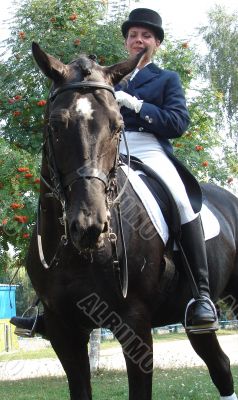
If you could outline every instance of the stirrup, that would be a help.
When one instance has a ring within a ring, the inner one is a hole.
[[[18,336],[27,338],[31,338],[35,336],[35,331],[38,318],[39,314],[39,309],[38,305],[34,305],[36,306],[31,306],[22,314],[22,318],[24,318],[29,311],[34,310],[35,312],[35,317],[33,325],[31,329],[16,327],[14,333],[15,334]]]
[[[188,310],[191,305],[195,303],[198,299],[196,299],[192,298],[187,305],[185,313],[185,329],[186,333],[193,334],[203,334],[212,333],[218,330],[219,328],[218,320],[217,315],[216,309],[213,303],[209,297],[203,296],[204,299],[209,302],[214,312],[215,317],[216,315],[216,319],[214,322],[206,323],[198,325],[188,325]]]

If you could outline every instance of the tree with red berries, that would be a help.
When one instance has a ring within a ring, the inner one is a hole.
[[[39,178],[39,164],[37,164],[35,157],[25,151],[10,145],[4,139],[0,139],[0,166],[1,170],[0,183],[0,247],[0,266],[1,264],[1,256],[3,257],[5,252],[9,251],[9,243],[14,247],[17,257],[23,260],[26,250],[28,246],[31,228],[35,221],[35,210],[36,210],[40,179]]]

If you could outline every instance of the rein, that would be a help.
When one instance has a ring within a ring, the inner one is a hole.
[[[117,170],[119,163],[119,146],[120,136],[118,139],[116,155],[113,168],[108,175],[96,168],[85,166],[69,173],[65,177],[60,177],[57,168],[53,151],[52,138],[52,133],[49,125],[46,139],[44,144],[47,148],[45,153],[50,173],[51,184],[41,175],[42,182],[50,189],[51,193],[46,194],[46,196],[55,198],[61,202],[63,217],[59,219],[64,227],[64,233],[61,238],[55,254],[49,264],[46,262],[43,251],[41,236],[41,228],[40,224],[41,214],[41,205],[39,200],[37,218],[37,239],[40,259],[44,268],[48,269],[54,265],[58,265],[60,253],[63,247],[68,244],[66,213],[66,199],[64,193],[65,188],[69,188],[77,181],[81,179],[90,179],[94,178],[98,179],[104,183],[106,193],[112,193],[115,183]],[[116,278],[119,282],[121,291],[124,298],[127,296],[128,284],[128,273],[126,249],[123,230],[121,213],[119,200],[125,191],[128,180],[128,175],[122,188],[114,200],[107,199],[107,204],[113,207],[116,205],[119,224],[119,228],[122,244],[123,255],[122,259],[122,268],[120,265],[117,250],[117,235],[111,231],[108,238],[111,243],[112,249],[112,258],[114,274]],[[104,89],[109,91],[115,97],[114,89],[109,85],[95,81],[82,81],[63,85],[50,93],[49,99],[52,103],[58,95],[69,90],[74,90]],[[126,142],[128,157],[128,170],[129,172],[130,162],[129,150]],[[126,141],[123,129],[122,132]],[[92,262],[92,253],[91,260]]]

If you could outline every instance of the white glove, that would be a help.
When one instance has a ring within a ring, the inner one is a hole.
[[[131,96],[131,95],[123,91],[116,91],[115,93],[116,99],[118,103],[120,106],[124,106],[130,109],[136,111],[134,112],[139,113],[141,109],[143,102],[143,100],[140,100],[135,97],[136,96]]]

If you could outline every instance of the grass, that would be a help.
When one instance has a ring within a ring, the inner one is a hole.
[[[57,357],[54,351],[51,347],[42,349],[38,350],[32,350],[26,351],[22,350],[18,350],[8,353],[4,353],[0,354],[0,362],[3,361],[23,360],[37,359],[46,358],[57,358]]]
[[[47,347],[39,350],[26,350],[28,351],[18,350],[13,352],[7,353],[0,353],[0,361],[21,360],[30,359],[53,358],[57,358],[57,357],[54,351],[51,347]],[[154,343],[161,343],[162,341],[166,341],[187,340],[187,335],[183,332],[181,333],[172,333],[154,334],[153,339]],[[117,340],[108,340],[101,343],[101,350],[112,348],[121,347]],[[237,331],[231,330],[219,330],[217,335],[232,335],[237,333]]]
[[[205,368],[183,368],[175,370],[165,370],[155,369],[154,373],[153,396],[153,400],[187,400],[213,400],[219,397],[217,390],[213,385]],[[30,379],[18,381],[11,381],[1,382],[0,387],[0,400],[68,400],[69,396],[66,378],[39,378],[37,379]],[[106,371],[102,371],[92,377],[93,400],[128,400],[128,395],[127,378],[125,372]],[[238,375],[238,366],[232,368],[234,380],[237,381]]]

